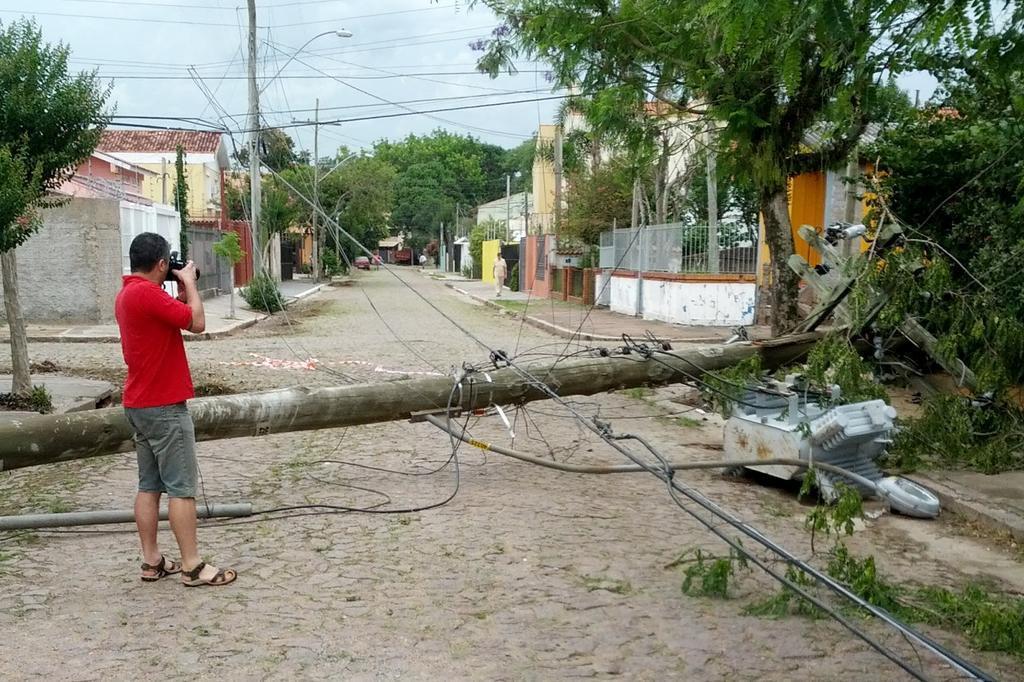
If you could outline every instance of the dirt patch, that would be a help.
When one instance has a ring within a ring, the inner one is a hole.
[[[225,384],[215,381],[194,384],[195,397],[203,397],[225,395],[237,393],[237,390]]]
[[[286,309],[258,322],[246,332],[246,336],[258,336],[268,334],[280,334],[283,329],[292,333],[303,331],[303,325],[317,318],[338,313],[338,307],[334,301],[315,298],[300,301],[293,304]]]
[[[30,371],[33,374],[48,373],[59,373],[61,370],[60,366],[55,362],[51,360],[42,360],[44,361],[30,363]]]

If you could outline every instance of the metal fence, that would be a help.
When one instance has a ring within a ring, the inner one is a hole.
[[[600,247],[600,268],[651,272],[680,273],[712,273],[708,257],[708,227],[676,223],[610,230],[601,234]],[[734,224],[721,224],[718,229],[718,273],[747,274],[755,272],[757,257],[757,230]]]
[[[213,252],[213,244],[217,242],[224,233],[216,229],[190,226],[188,231],[190,244],[189,249],[189,257],[200,271],[198,287],[201,292],[209,292],[215,290],[221,294],[228,293],[230,286],[230,273],[229,266]]]

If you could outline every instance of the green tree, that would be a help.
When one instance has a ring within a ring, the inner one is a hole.
[[[286,232],[299,218],[301,214],[297,203],[285,186],[274,178],[268,178],[263,184],[261,197],[262,201],[259,225],[260,236],[259,243],[263,245],[262,263],[270,263],[271,238],[276,234],[284,238]]]
[[[234,297],[235,291],[234,269],[236,265],[242,261],[245,255],[244,251],[241,248],[239,235],[234,232],[227,232],[222,235],[221,239],[213,245],[213,250],[216,255],[229,264],[230,286],[229,290],[230,296],[230,311],[229,318],[235,319],[235,301]]]
[[[489,223],[481,224],[473,227],[470,233],[469,240],[469,251],[472,262],[472,267],[471,278],[476,279],[481,279],[484,264],[482,262],[482,247],[483,243],[488,237],[488,232],[497,229],[497,225],[493,220]]]
[[[382,141],[375,144],[373,156],[395,168],[395,193],[391,221],[394,226],[410,231],[414,241],[424,244],[436,235],[440,224],[453,225],[457,207],[464,215],[479,204],[504,196],[506,187],[505,174],[510,171],[508,151],[496,146],[483,143],[471,136],[461,136],[439,129],[427,136],[411,135],[398,142]]]
[[[27,19],[5,25],[0,22],[0,242],[5,308],[10,329],[13,373],[13,393],[26,396],[31,390],[26,331],[18,298],[16,248],[31,236],[41,222],[35,210],[56,203],[46,192],[60,186],[93,151],[108,120],[104,110],[110,90],[101,84],[95,72],[70,73],[68,64],[70,49],[62,44],[45,43],[37,26]]]
[[[756,188],[772,258],[772,328],[778,334],[797,320],[797,277],[785,264],[793,248],[786,189],[787,177],[804,171],[835,167],[844,161],[868,124],[883,72],[894,73],[908,66],[910,57],[950,32],[961,37],[990,24],[990,5],[980,0],[775,0],[753,3],[742,0],[683,0],[671,3],[655,0],[609,3],[603,0],[480,0],[507,23],[496,31],[479,66],[493,75],[514,68],[514,59],[521,54],[550,61],[556,84],[594,93],[597,101],[615,100],[587,119],[600,130],[625,131],[614,115],[628,105],[638,112],[651,97],[677,110],[722,122],[719,134],[720,162],[749,175]],[[807,147],[804,143],[812,129],[824,142]]]
[[[307,165],[309,161],[309,153],[305,151],[296,151],[293,139],[283,130],[276,128],[268,128],[260,132],[260,158],[266,166],[277,172],[296,165]],[[249,163],[249,150],[247,146],[240,147],[235,155],[236,160],[242,167],[247,167]]]
[[[569,203],[562,234],[591,246],[599,244],[601,232],[612,229],[614,225],[627,228],[630,224],[632,205],[632,170],[623,164],[616,163],[601,166],[593,170],[583,169],[572,174],[569,179],[569,188],[572,199]]]
[[[185,152],[182,145],[178,145],[176,150],[174,196],[174,205],[180,216],[180,241],[181,247],[180,256],[183,261],[187,261],[189,250],[189,240],[188,231],[189,225],[188,202],[188,186],[185,174]]]
[[[980,43],[972,60],[955,51],[933,57],[927,64],[941,78],[935,105],[907,112],[901,121],[887,128],[867,153],[878,161],[876,215],[884,207],[909,229],[912,247],[922,247],[924,259],[940,261],[956,258],[947,268],[930,268],[927,277],[894,286],[908,312],[929,327],[950,354],[960,357],[977,373],[985,388],[998,390],[1024,380],[1024,278],[1020,265],[1024,260],[1024,199],[1024,105],[1023,56]]]

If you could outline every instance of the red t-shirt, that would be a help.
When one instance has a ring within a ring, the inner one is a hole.
[[[180,329],[191,327],[192,312],[190,307],[172,297],[158,285],[138,275],[123,276],[123,287],[115,300],[115,316],[119,326],[123,354],[128,370],[123,396],[123,406],[131,408],[143,408],[177,404],[195,396]]]

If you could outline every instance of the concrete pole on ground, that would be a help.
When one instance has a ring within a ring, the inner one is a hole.
[[[392,382],[321,388],[300,387],[256,393],[199,398],[188,401],[198,440],[203,441],[352,426],[414,418],[425,413],[444,415],[453,390],[453,377],[443,376]],[[492,404],[515,405],[551,398],[538,385],[538,380],[562,396],[591,395],[623,388],[688,380],[705,372],[721,370],[756,355],[768,370],[791,363],[806,353],[822,335],[813,333],[775,339],[749,345],[739,344],[661,353],[651,359],[638,359],[635,355],[583,358],[553,363],[536,363],[489,371],[489,382],[480,374],[461,380],[465,390],[456,391],[453,407],[463,410],[485,408]],[[5,470],[131,451],[133,433],[121,407],[55,415],[36,415],[0,422],[0,462]]]

